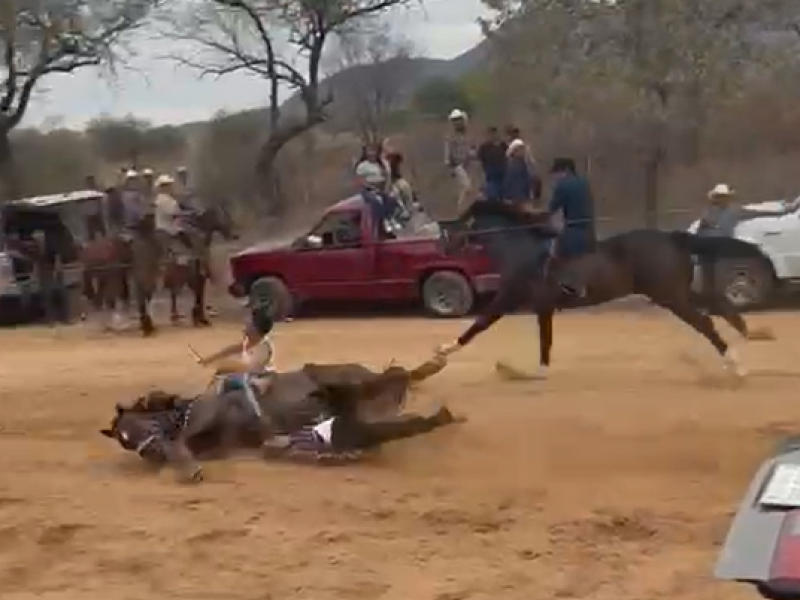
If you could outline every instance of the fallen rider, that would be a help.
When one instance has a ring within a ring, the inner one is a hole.
[[[344,414],[328,418],[319,423],[285,435],[276,435],[265,441],[263,445],[267,457],[295,459],[302,461],[329,463],[347,462],[361,458],[366,451],[375,450],[388,442],[418,436],[453,423],[463,422],[464,418],[456,418],[447,407],[443,406],[429,415],[407,414],[380,421],[365,421],[352,414]]]

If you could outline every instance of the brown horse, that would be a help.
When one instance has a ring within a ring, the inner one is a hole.
[[[176,323],[183,319],[178,308],[178,297],[186,286],[194,293],[195,303],[192,312],[193,325],[204,326],[210,325],[205,310],[205,293],[207,282],[213,278],[210,253],[214,235],[219,234],[225,241],[232,241],[239,238],[229,213],[222,205],[196,211],[186,218],[185,243],[175,240],[168,242],[173,251],[169,253],[165,263],[163,285],[170,293],[171,322]]]
[[[412,371],[393,366],[378,374],[360,365],[308,365],[295,372],[274,374],[268,391],[259,400],[262,415],[255,423],[251,408],[243,390],[232,390],[221,394],[211,393],[195,398],[184,398],[159,392],[141,398],[129,406],[118,405],[109,428],[101,430],[102,435],[117,440],[125,450],[136,451],[144,460],[158,465],[173,464],[184,480],[194,482],[202,480],[202,470],[195,457],[240,448],[257,448],[277,434],[293,432],[313,424],[321,418],[343,417],[350,426],[347,433],[354,446],[375,446],[386,441],[414,435],[453,421],[440,411],[434,418],[411,416],[407,419],[391,420],[401,409],[410,386],[439,372],[444,366],[444,360],[427,362]]]
[[[110,314],[111,321],[106,321],[106,326],[111,328],[122,320],[119,309],[121,304],[130,304],[129,288],[132,289],[142,333],[146,336],[154,334],[156,330],[150,311],[151,301],[162,283],[171,294],[173,322],[178,320],[177,301],[178,294],[187,285],[193,291],[195,300],[192,313],[194,325],[201,326],[210,324],[205,313],[205,287],[210,274],[208,254],[214,234],[218,233],[226,239],[237,239],[228,212],[218,206],[200,211],[190,220],[187,235],[190,242],[189,255],[185,258],[172,251],[156,233],[152,216],[145,216],[130,233],[114,233],[87,243],[80,254],[85,273],[85,294],[98,313]]]
[[[445,252],[457,252],[470,238],[485,239],[501,271],[501,280],[496,295],[474,322],[458,339],[437,349],[438,354],[449,355],[467,344],[507,314],[525,307],[532,309],[537,314],[540,336],[540,367],[545,371],[550,363],[553,334],[553,317],[556,310],[597,305],[632,295],[643,295],[670,312],[709,341],[722,357],[727,368],[740,376],[745,372],[732,348],[720,336],[711,319],[711,314],[720,316],[743,337],[750,340],[774,340],[770,331],[750,331],[744,319],[726,297],[720,295],[698,294],[692,288],[695,256],[711,263],[724,259],[760,258],[759,250],[751,244],[731,238],[702,238],[682,231],[634,230],[613,236],[598,243],[594,251],[567,261],[554,261],[547,267],[541,250],[544,238],[553,237],[540,216],[517,213],[498,203],[484,203],[473,214],[472,231],[452,231],[445,241]],[[565,289],[564,280],[578,283],[580,294]],[[490,216],[491,231],[482,226],[482,216]],[[497,224],[505,222],[505,230],[496,230]]]

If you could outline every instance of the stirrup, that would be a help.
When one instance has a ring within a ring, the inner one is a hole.
[[[572,296],[578,298],[584,298],[586,295],[586,290],[583,286],[577,287],[571,285],[566,283],[561,282],[559,283],[561,291],[567,295]]]

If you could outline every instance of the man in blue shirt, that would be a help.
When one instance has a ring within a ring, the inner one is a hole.
[[[485,179],[485,194],[487,199],[497,201],[503,200],[503,190],[506,168],[508,145],[500,139],[497,127],[489,127],[487,134],[487,138],[478,148],[477,157],[483,168]]]
[[[594,204],[589,182],[584,177],[577,174],[574,160],[570,158],[555,158],[551,171],[555,179],[552,196],[548,209],[551,215],[561,212],[564,222],[564,228],[559,238],[557,254],[560,258],[573,258],[592,251],[596,242]]]

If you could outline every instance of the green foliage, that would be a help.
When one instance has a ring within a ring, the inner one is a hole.
[[[186,139],[179,128],[172,126],[151,127],[147,121],[129,116],[121,119],[102,117],[91,121],[87,127],[86,134],[95,152],[106,161],[114,163],[124,162],[133,165],[141,165],[143,158],[156,159],[175,156],[184,152],[186,148]]]
[[[474,112],[483,115],[493,115],[500,108],[498,100],[497,87],[494,78],[491,73],[483,71],[468,74],[460,80],[459,86],[467,98],[467,104],[471,106]]]
[[[79,132],[63,129],[58,129],[45,133],[32,129],[25,129],[17,132],[13,137],[13,145],[15,156],[15,164],[22,182],[22,190],[25,195],[36,195],[61,192],[79,189],[83,186],[85,176],[93,172],[94,164],[90,150]]]
[[[262,111],[246,111],[233,114],[219,113],[207,126],[191,168],[197,175],[197,184],[202,195],[216,201],[232,199],[250,199],[255,193],[255,159],[263,139],[258,131],[265,130],[266,114]]]
[[[429,81],[420,87],[414,95],[414,107],[420,112],[428,116],[440,118],[446,118],[448,113],[455,109],[465,110],[470,115],[474,107],[467,88],[461,82],[440,78]]]

